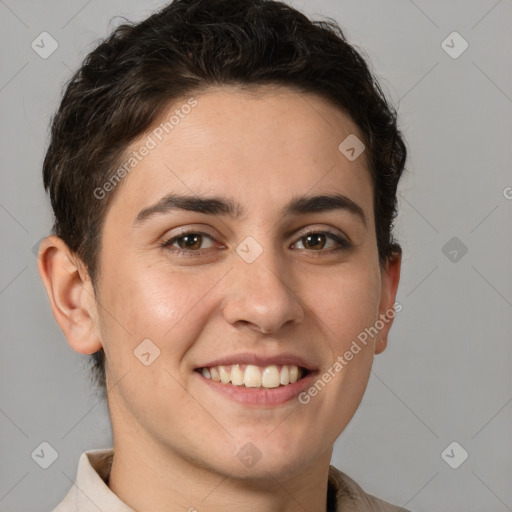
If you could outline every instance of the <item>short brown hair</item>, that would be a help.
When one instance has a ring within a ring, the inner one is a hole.
[[[373,184],[376,233],[380,264],[402,250],[391,234],[397,211],[397,186],[405,165],[407,153],[405,143],[398,128],[396,111],[390,106],[362,56],[347,41],[342,30],[334,20],[313,21],[285,3],[271,0],[175,0],[169,5],[137,24],[126,23],[118,27],[89,54],[66,86],[59,108],[52,120],[51,139],[43,165],[44,186],[50,196],[55,218],[53,230],[86,265],[94,287],[97,278],[102,225],[115,191],[99,201],[93,191],[113,177],[128,145],[147,131],[167,106],[178,98],[203,91],[212,86],[233,85],[242,87],[275,84],[323,96],[348,114],[361,130],[368,153]],[[102,348],[92,356],[92,375],[105,393],[104,353]]]

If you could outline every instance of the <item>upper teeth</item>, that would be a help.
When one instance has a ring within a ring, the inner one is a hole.
[[[270,365],[265,367],[261,367],[254,365],[249,365],[233,364],[235,365],[223,366],[205,367],[200,370],[204,377],[219,381],[225,384],[230,383],[237,386],[273,388],[295,382],[302,376],[304,370],[295,365]]]

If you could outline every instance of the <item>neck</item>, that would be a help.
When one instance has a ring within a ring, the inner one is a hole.
[[[248,512],[304,512],[326,512],[329,464],[331,452],[324,454],[308,467],[281,477],[266,473],[267,477],[256,479],[238,478],[235,471],[226,474],[184,457],[160,446],[139,435],[134,439],[132,430],[132,437],[114,436],[114,457],[108,484],[111,490],[124,502],[135,510],[151,510],[155,512],[195,512],[206,509],[210,512],[238,512],[243,504],[243,509]]]

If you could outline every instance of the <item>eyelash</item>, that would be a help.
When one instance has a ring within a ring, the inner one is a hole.
[[[160,246],[164,249],[173,253],[178,256],[193,257],[202,256],[204,251],[209,249],[197,250],[185,250],[180,248],[172,247],[172,244],[180,239],[190,235],[200,235],[213,240],[215,239],[206,233],[199,231],[189,230],[191,231],[186,231],[163,242]],[[328,231],[319,231],[313,230],[302,234],[294,244],[310,235],[317,234],[324,235],[338,243],[339,247],[333,249],[327,250],[322,249],[317,251],[305,249],[300,249],[311,252],[313,256],[315,252],[332,254],[341,251],[346,250],[352,247],[352,244],[340,237],[338,235]]]

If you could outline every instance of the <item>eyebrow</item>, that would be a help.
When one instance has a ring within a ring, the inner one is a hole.
[[[139,212],[133,223],[133,227],[138,227],[154,216],[168,213],[177,210],[182,210],[215,215],[228,216],[232,218],[238,218],[245,215],[246,211],[242,205],[230,199],[222,197],[203,197],[173,194],[168,194],[153,205],[145,208]],[[355,202],[343,194],[324,194],[320,195],[294,197],[283,209],[283,216],[297,215],[337,210],[344,210],[354,215],[367,227],[367,220],[363,209]]]

